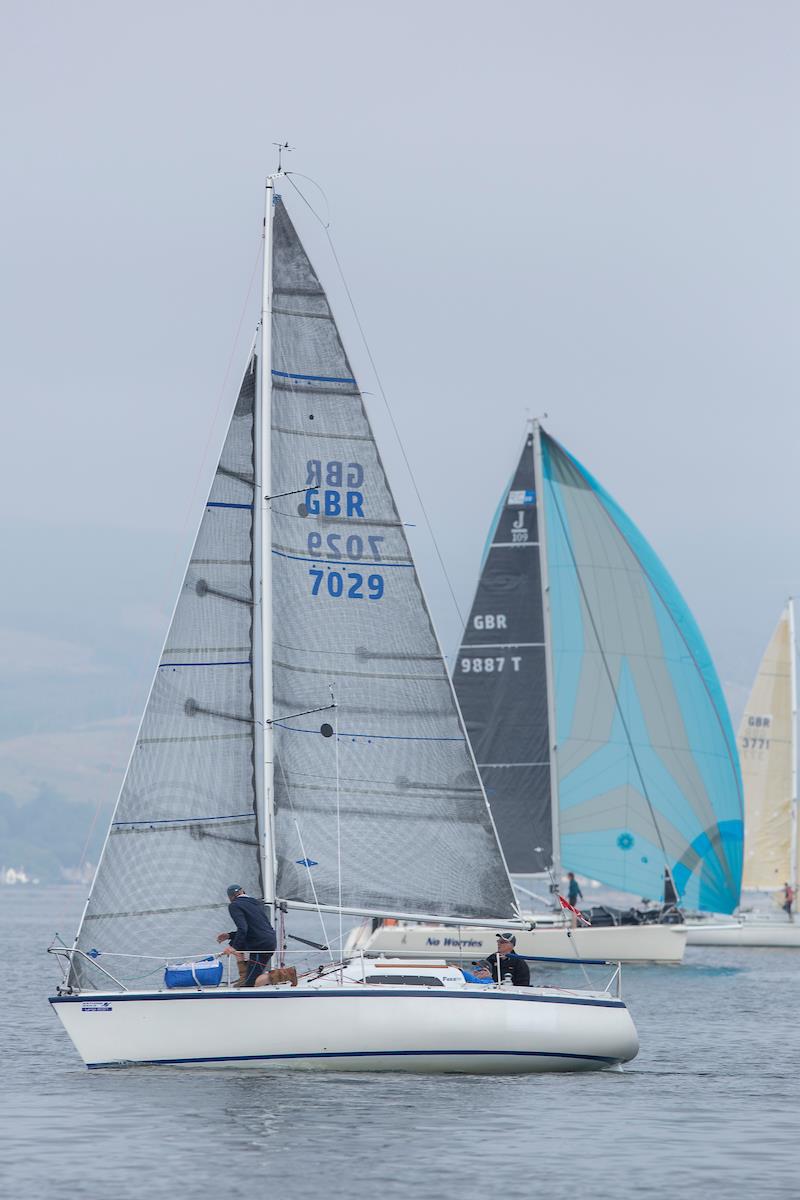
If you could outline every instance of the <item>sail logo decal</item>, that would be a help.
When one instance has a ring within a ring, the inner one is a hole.
[[[534,489],[526,489],[524,490],[511,490],[508,495],[507,506],[510,507],[527,506],[526,507],[535,505],[536,501],[536,495]]]
[[[528,539],[528,531],[525,525],[525,518],[524,514],[521,510],[517,515],[511,527],[512,539],[512,543],[516,544],[527,543]]]
[[[113,1011],[111,1003],[105,1002],[86,1003],[86,1002],[81,1005],[81,1012],[100,1012],[109,1013]]]

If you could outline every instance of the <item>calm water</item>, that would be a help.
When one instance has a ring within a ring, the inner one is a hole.
[[[82,898],[74,889],[0,891],[0,937],[8,982],[2,1006],[0,1164],[5,1196],[118,1200],[218,1194],[233,1197],[394,1197],[547,1196],[597,1200],[680,1196],[688,1189],[706,1198],[735,1196],[790,1197],[799,1196],[797,1095],[800,1070],[798,1019],[800,952],[691,949],[682,968],[628,968],[623,987],[641,1035],[641,1056],[623,1073],[527,1077],[432,1077],[158,1069],[87,1072],[45,1000],[55,980],[53,964],[43,952],[54,931],[73,933]]]

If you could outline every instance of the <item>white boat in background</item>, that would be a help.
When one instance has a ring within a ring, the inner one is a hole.
[[[27,873],[23,867],[10,867],[0,866],[0,886],[11,886],[37,884],[38,880],[33,878]]]
[[[744,914],[737,917],[735,921],[725,921],[711,917],[706,920],[687,918],[687,944],[694,946],[716,946],[778,948],[800,948],[800,926],[778,915]]]
[[[800,947],[800,923],[781,911],[787,882],[797,896],[798,862],[797,739],[796,644],[793,599],[788,601],[762,659],[739,728],[739,750],[744,788],[745,810],[743,891],[748,898],[748,911],[738,911],[736,922],[687,918],[689,945],[776,947]]]
[[[634,1024],[618,991],[619,967],[603,992],[469,983],[461,971],[443,965],[369,960],[330,964],[288,986],[276,981],[252,989],[202,985],[200,965],[227,918],[224,889],[234,882],[269,906],[284,951],[284,921],[310,910],[341,931],[343,914],[522,929],[510,880],[407,542],[363,403],[325,294],[270,176],[266,186],[261,334],[245,375],[95,879],[73,947],[52,946],[68,963],[66,978],[51,1003],[88,1067],[152,1064],[370,1070],[508,1072],[598,1069],[630,1060],[639,1048]],[[187,987],[141,986],[174,963],[189,964]]]
[[[516,954],[531,958],[596,959],[624,962],[645,962],[665,964],[680,964],[683,958],[686,941],[686,927],[681,923],[671,924],[661,923],[570,928],[569,924],[555,914],[523,913],[523,918],[532,920],[536,928],[516,932]],[[497,950],[496,935],[491,931],[478,928],[459,928],[431,925],[420,926],[403,922],[389,924],[385,922],[374,929],[369,921],[349,933],[346,951],[434,957],[445,954],[450,958],[462,961],[480,960]]]

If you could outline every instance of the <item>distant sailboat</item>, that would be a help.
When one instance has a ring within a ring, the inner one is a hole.
[[[738,904],[741,877],[742,799],[736,748],[720,684],[700,632],[670,576],[632,522],[588,471],[537,423],[525,438],[521,457],[493,521],[474,601],[453,670],[456,690],[510,871],[560,877],[562,866],[621,891],[728,913]],[[685,939],[684,927],[644,923],[577,929],[569,937],[582,953],[639,960],[680,961]],[[547,929],[537,916],[537,930],[517,942],[531,954],[570,952],[565,929]],[[388,929],[367,944],[398,950],[402,933]]]
[[[738,923],[701,922],[689,925],[689,944],[800,947],[800,925],[778,911],[787,882],[797,895],[798,871],[797,723],[796,647],[793,599],[788,600],[763,657],[739,727],[738,743],[744,787],[745,813],[743,887],[745,912]]]
[[[300,987],[163,989],[153,984],[166,965],[206,955],[225,916],[225,887],[235,881],[279,914],[297,910],[522,928],[505,864],[412,559],[359,390],[323,289],[270,176],[266,190],[262,314],[257,347],[245,375],[101,859],[73,948],[51,947],[68,960],[67,977],[51,1003],[87,1065],[191,1064],[374,1070],[511,1072],[596,1069],[632,1058],[639,1044],[624,1001],[610,994],[474,984],[444,963],[418,966],[359,957],[300,978]]]

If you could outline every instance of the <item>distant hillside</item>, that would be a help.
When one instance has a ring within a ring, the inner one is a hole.
[[[54,793],[42,791],[39,796],[20,806],[6,793],[0,792],[0,866],[21,868],[43,883],[62,882],[80,866],[82,857],[93,863],[97,862],[107,828],[109,813],[107,806],[102,806],[96,820],[94,806],[69,802]]]

